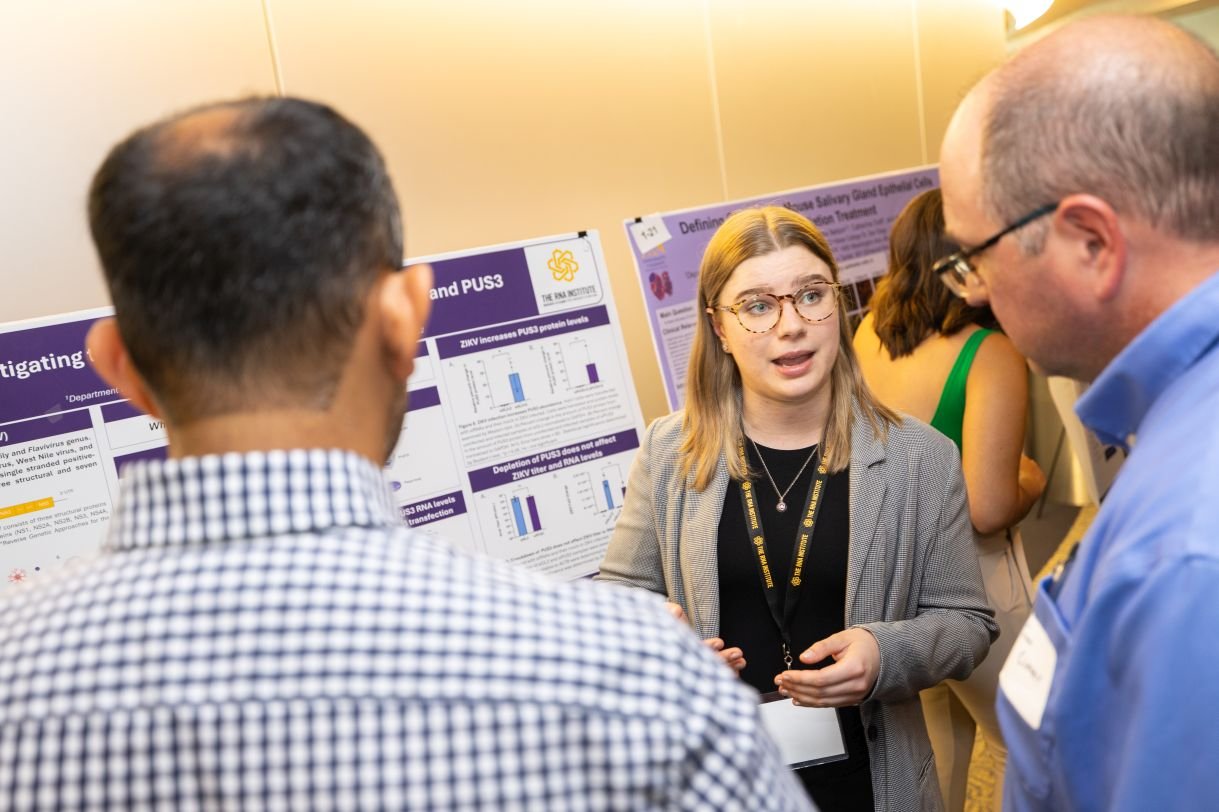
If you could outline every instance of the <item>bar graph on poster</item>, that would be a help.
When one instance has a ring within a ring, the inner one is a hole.
[[[938,185],[938,170],[932,166],[785,191],[729,202],[633,218],[624,222],[630,243],[670,409],[680,408],[684,401],[685,380],[695,325],[702,314],[697,305],[697,274],[704,250],[719,225],[733,212],[750,206],[773,205],[786,207],[809,218],[825,234],[839,266],[844,308],[853,329],[863,319],[876,281],[886,272],[889,230],[895,217],[912,197]]]
[[[433,265],[432,318],[417,351],[402,434],[385,467],[387,483],[405,524],[471,552],[512,561],[561,578],[581,577],[595,571],[622,503],[623,476],[637,449],[643,426],[597,233],[584,232],[413,260]],[[122,468],[132,461],[165,457],[167,438],[162,423],[134,409],[95,375],[84,353],[84,337],[95,320],[111,314],[107,308],[0,326],[0,575],[0,589],[17,588],[73,560],[87,558],[98,550],[121,486]]]
[[[426,259],[434,269],[433,314],[421,352],[427,359],[428,380],[412,378],[411,409],[401,447],[406,451],[389,465],[399,484],[406,520],[477,552],[566,578],[594,573],[621,505],[621,471],[628,467],[638,446],[642,422],[597,234],[583,233]],[[605,479],[604,469],[613,471],[615,489],[612,509],[591,486]],[[429,387],[428,406],[416,408],[418,383]],[[437,515],[438,500],[445,500],[444,516]]]

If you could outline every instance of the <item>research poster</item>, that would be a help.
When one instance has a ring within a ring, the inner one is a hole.
[[[120,469],[134,459],[165,457],[166,436],[161,423],[136,410],[94,373],[85,352],[85,337],[94,321],[111,313],[106,308],[0,326],[0,575],[0,589],[14,588],[97,551],[109,521],[116,496]]]
[[[702,315],[697,305],[697,274],[704,249],[718,226],[734,211],[751,206],[780,204],[809,218],[827,238],[839,265],[845,306],[853,328],[866,313],[875,283],[886,272],[889,231],[893,221],[907,202],[922,191],[938,186],[938,171],[934,166],[793,190],[725,203],[633,218],[624,222],[631,246],[670,409],[680,408],[684,401],[685,380],[695,326]]]
[[[466,549],[559,577],[573,578],[596,572],[622,504],[627,472],[639,443],[643,424],[598,235],[592,231],[417,260],[433,266],[432,314],[410,383],[410,408],[403,437],[387,468],[404,517],[415,528],[438,534]]]
[[[472,552],[510,561],[564,579],[595,573],[622,503],[626,475],[643,426],[597,233],[581,233],[413,260],[433,265],[432,318],[418,349],[402,436],[386,464],[387,478],[404,523]],[[132,460],[165,457],[167,440],[161,422],[138,412],[93,373],[83,346],[90,325],[111,311],[101,309],[0,326],[0,574],[0,589],[19,588],[40,575],[97,552],[114,507],[124,466]]]

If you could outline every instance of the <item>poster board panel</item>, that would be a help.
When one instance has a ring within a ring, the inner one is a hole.
[[[469,551],[511,561],[565,579],[595,572],[621,507],[627,472],[644,429],[598,234],[581,232],[409,261],[431,263],[435,274],[432,317],[418,350],[401,437],[386,464],[387,479],[405,523]],[[0,326],[0,576],[0,589],[11,588],[98,550],[113,510],[124,465],[132,461],[165,457],[167,440],[162,422],[139,412],[97,376],[88,362],[83,343],[92,324],[112,311],[99,309]]]
[[[844,302],[853,329],[866,312],[876,282],[887,270],[889,232],[894,218],[915,195],[938,186],[938,170],[931,166],[786,191],[735,201],[634,218],[624,222],[631,248],[670,409],[677,409],[683,404],[686,372],[697,319],[701,316],[697,301],[697,275],[703,253],[714,232],[732,212],[752,206],[775,205],[786,207],[809,218],[826,236],[839,266]]]

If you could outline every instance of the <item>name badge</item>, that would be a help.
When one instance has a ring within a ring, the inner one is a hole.
[[[1040,727],[1053,681],[1057,659],[1057,652],[1049,636],[1035,614],[1029,617],[1011,651],[999,675],[999,684],[1003,694],[1029,727],[1037,731]]]
[[[776,691],[762,695],[760,708],[763,724],[777,745],[782,759],[793,769],[848,758],[836,710],[832,708],[816,708],[794,705],[789,698]]]

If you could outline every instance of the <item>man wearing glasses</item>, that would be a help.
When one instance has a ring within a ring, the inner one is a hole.
[[[1000,674],[999,712],[1009,752],[1005,804],[1009,809],[1194,809],[1212,806],[1219,797],[1219,725],[1219,504],[1219,317],[1219,58],[1181,29],[1151,18],[1096,18],[1069,26],[1029,47],[974,88],[957,111],[944,140],[940,169],[948,233],[965,249],[941,261],[938,269],[946,285],[973,304],[988,302],[1015,345],[1043,371],[1093,382],[1076,411],[1101,440],[1133,449],[1069,567],[1039,585],[1034,611]]]

